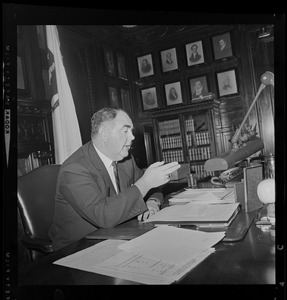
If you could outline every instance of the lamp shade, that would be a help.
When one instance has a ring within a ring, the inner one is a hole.
[[[275,203],[275,179],[273,178],[267,178],[269,179],[265,179],[258,184],[257,189],[257,194],[261,202],[265,204],[271,203]]]
[[[236,149],[232,149],[218,156],[219,157],[212,158],[206,161],[204,165],[205,170],[208,171],[226,170],[231,168],[235,166],[235,164],[251,156],[251,155],[264,148],[264,144],[262,140],[260,139],[255,139],[257,140],[250,141],[246,143],[246,145],[241,148]]]

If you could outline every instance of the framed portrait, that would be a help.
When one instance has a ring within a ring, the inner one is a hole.
[[[207,96],[210,95],[209,90],[207,79],[207,77],[205,76],[201,76],[199,77],[191,78],[189,81],[190,85],[191,97],[192,100],[198,100],[203,99]]]
[[[122,54],[117,53],[117,60],[118,74],[120,78],[127,79],[127,75],[125,59],[124,55]]]
[[[230,32],[228,32],[223,34],[217,35],[212,37],[213,48],[214,58],[216,60],[220,60],[228,57],[232,57],[233,56],[231,39]]]
[[[186,51],[187,65],[190,66],[199,64],[204,63],[204,55],[203,50],[202,41],[195,41],[197,42],[193,42],[186,45]]]
[[[130,99],[129,95],[129,91],[126,89],[121,88],[121,94],[122,108],[130,114],[132,113]]]
[[[104,54],[105,68],[106,72],[111,75],[116,75],[115,68],[114,58],[113,51],[105,48],[104,50]]]
[[[167,106],[173,105],[177,104],[182,103],[181,85],[180,82],[173,82],[175,83],[166,84],[165,87],[166,102]]]
[[[236,70],[235,69],[231,69],[221,72],[217,72],[217,81],[219,97],[225,96],[228,95],[238,94],[238,90],[236,74]]]
[[[143,105],[143,110],[149,110],[153,109],[158,108],[158,102],[157,98],[156,89],[155,87],[151,87],[146,89],[141,90],[142,101]]]
[[[162,51],[161,52],[162,71],[164,72],[167,72],[178,69],[177,57],[176,52],[176,48],[173,48]]]
[[[109,103],[110,107],[117,108],[119,108],[119,103],[117,89],[113,87],[108,87],[109,101]]]
[[[153,55],[149,54],[137,58],[138,63],[139,77],[142,78],[144,77],[153,75],[154,73],[152,58],[152,56]]]

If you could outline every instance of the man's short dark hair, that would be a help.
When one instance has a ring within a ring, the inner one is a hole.
[[[105,107],[107,108],[103,108],[94,113],[91,119],[91,137],[93,138],[98,132],[99,128],[102,123],[106,121],[113,120],[117,115],[119,111],[123,111],[123,110],[119,108],[115,108]]]

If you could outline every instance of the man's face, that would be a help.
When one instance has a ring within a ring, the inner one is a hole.
[[[195,89],[200,89],[202,86],[200,81],[196,81],[195,85]]]
[[[192,52],[194,53],[197,53],[197,46],[195,44],[192,48]]]
[[[120,111],[114,120],[109,123],[111,124],[105,124],[108,126],[105,126],[107,135],[106,136],[105,145],[107,153],[106,155],[111,159],[115,161],[121,161],[124,157],[128,156],[130,148],[131,148],[132,142],[135,138],[132,132],[133,128],[133,124],[131,120],[128,115],[124,112]]]
[[[223,48],[225,45],[225,41],[224,40],[220,40],[219,43],[221,48]]]
[[[223,83],[225,84],[223,85],[230,85],[230,81],[229,77],[226,77]]]

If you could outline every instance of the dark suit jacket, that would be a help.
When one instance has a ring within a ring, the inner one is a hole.
[[[231,46],[227,46],[221,51],[220,52],[220,48],[217,53],[217,57],[215,58],[219,59],[227,57],[232,56],[232,53]]]
[[[196,62],[200,60],[201,59],[201,55],[197,53],[194,57],[192,53],[190,57],[190,59],[189,57],[190,62]]]
[[[143,171],[138,168],[132,156],[118,163],[118,171],[120,182],[121,193],[117,194],[109,175],[102,161],[98,155],[92,143],[91,141],[81,147],[64,162],[61,167],[58,178],[56,195],[55,200],[55,209],[54,220],[49,232],[49,236],[53,242],[54,251],[85,236],[100,227],[105,228],[111,228],[144,212],[147,208],[144,200],[138,188],[133,184],[142,176]],[[162,201],[162,194],[154,195]]]

